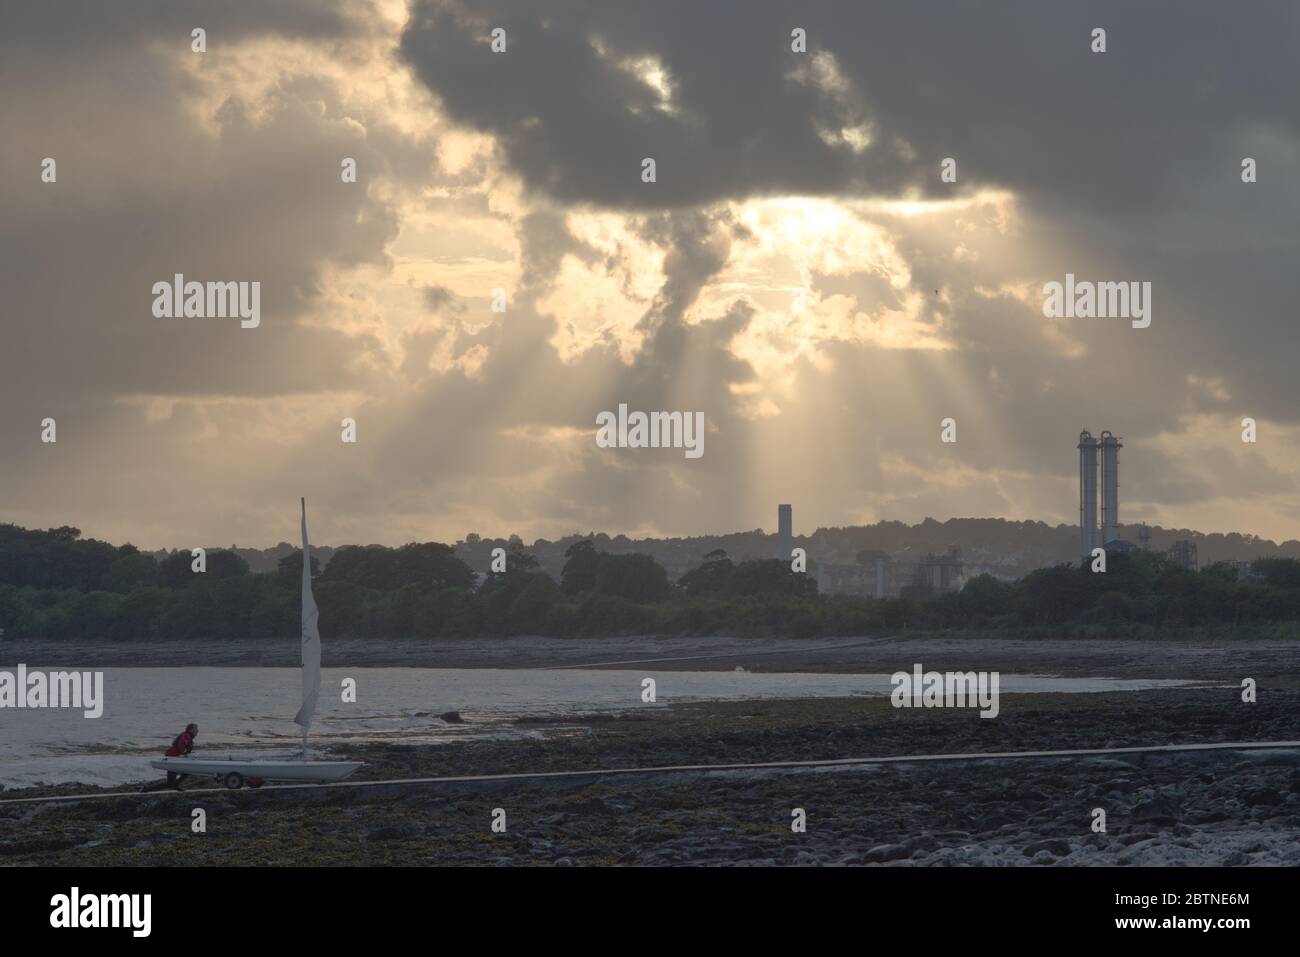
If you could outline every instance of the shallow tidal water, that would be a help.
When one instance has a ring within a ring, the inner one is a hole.
[[[889,694],[890,674],[839,674],[657,671],[647,667],[634,670],[538,669],[326,668],[322,674],[322,688],[311,745],[323,755],[344,756],[349,742],[433,743],[482,736],[529,737],[543,732],[516,719],[663,707],[685,702],[823,698]],[[160,755],[188,721],[201,725],[195,754],[217,756],[237,751],[245,755],[284,754],[298,746],[300,732],[291,720],[299,704],[301,676],[298,668],[216,667],[140,668],[104,668],[104,709],[99,719],[85,719],[81,710],[0,709],[0,786],[9,788],[68,783],[119,785],[158,777],[147,761]],[[1002,673],[1000,693],[1134,691],[1185,686],[1192,682],[1173,680],[1059,677]],[[656,702],[642,702],[642,681],[649,676],[656,681]],[[342,684],[348,677],[356,681],[356,703],[342,702]],[[458,711],[466,724],[445,723],[438,715]],[[28,671],[47,669],[29,662]]]

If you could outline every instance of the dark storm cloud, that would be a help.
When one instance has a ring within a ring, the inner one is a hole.
[[[531,187],[563,200],[635,207],[684,205],[768,193],[895,195],[908,186],[939,193],[938,164],[943,157],[957,157],[961,180],[1039,194],[1046,205],[1102,207],[1125,216],[1175,200],[1189,181],[1235,177],[1240,154],[1223,148],[1258,127],[1299,130],[1300,59],[1295,54],[1300,8],[1282,1],[1241,7],[1212,3],[898,3],[662,2],[650,4],[563,2],[523,5],[507,0],[467,3],[421,0],[401,44],[404,56],[454,118],[499,136],[512,165]],[[818,129],[844,120],[844,97],[874,126],[875,140],[862,155],[823,141]],[[657,94],[617,63],[647,55],[660,58],[671,78],[676,116],[655,109]],[[791,77],[821,51],[832,52],[850,88],[843,98]],[[641,183],[639,161],[646,155],[658,159],[658,183]],[[508,53],[492,54],[487,45],[489,30],[507,29]],[[1108,53],[1092,54],[1089,31],[1098,25],[1108,30]],[[809,54],[790,52],[790,30],[807,29]]]
[[[403,55],[455,119],[496,135],[528,185],[561,200],[635,207],[664,207],[690,205],[755,191],[823,193],[872,177],[896,189],[921,178],[898,162],[893,144],[877,145],[863,158],[825,144],[816,135],[817,123],[841,124],[841,105],[810,84],[790,81],[786,72],[803,65],[789,54],[789,29],[771,9],[735,16],[738,8],[723,4],[553,4],[525,7],[509,3],[460,5],[417,4],[402,44]],[[683,113],[672,116],[656,108],[658,94],[618,63],[647,54],[663,58]],[[500,25],[508,31],[508,54],[493,55],[485,44],[491,27]],[[659,171],[656,185],[640,182],[642,158],[655,157]],[[604,57],[596,50],[593,39],[608,47]]]

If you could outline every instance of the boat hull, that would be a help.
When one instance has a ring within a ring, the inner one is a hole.
[[[227,781],[236,775],[240,785],[247,780],[282,782],[333,782],[345,779],[363,766],[363,762],[283,760],[242,760],[237,758],[213,759],[179,757],[157,759],[150,762],[150,766],[159,770],[193,776],[212,777]]]

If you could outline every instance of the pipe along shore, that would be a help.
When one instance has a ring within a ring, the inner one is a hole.
[[[648,774],[698,773],[757,770],[780,770],[808,768],[987,760],[1083,758],[1098,756],[1157,754],[1187,752],[1277,750],[1300,749],[1300,740],[1292,741],[1238,742],[1087,749],[931,754],[726,764],[699,764],[595,769],[479,775],[467,775],[276,785],[246,790],[252,793],[333,788],[361,788],[399,785],[489,783],[518,780],[593,778]],[[146,792],[132,791],[1,799],[0,805],[62,803],[119,798],[168,798],[201,794],[235,793],[227,787]]]

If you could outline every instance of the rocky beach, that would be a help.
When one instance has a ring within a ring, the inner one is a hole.
[[[1300,750],[1281,749],[887,764],[806,769],[663,772],[641,775],[311,789],[209,790],[206,783],[187,784],[185,791],[84,802],[0,804],[0,863],[11,865],[693,865],[1300,865]],[[1131,747],[1189,743],[1300,741],[1300,692],[1281,679],[1261,681],[1257,703],[1244,703],[1236,686],[1120,693],[1005,695],[997,720],[981,720],[975,710],[895,710],[886,698],[691,703],[653,711],[518,719],[538,733],[526,740],[474,741],[421,746],[373,744],[348,749],[348,756],[368,762],[356,780],[905,755]],[[0,798],[68,794],[92,788],[5,791]],[[193,809],[206,811],[206,833],[191,832]],[[806,833],[791,830],[795,808],[806,812]],[[504,810],[505,833],[492,831],[495,809]],[[1094,830],[1095,808],[1105,812],[1105,832]]]

